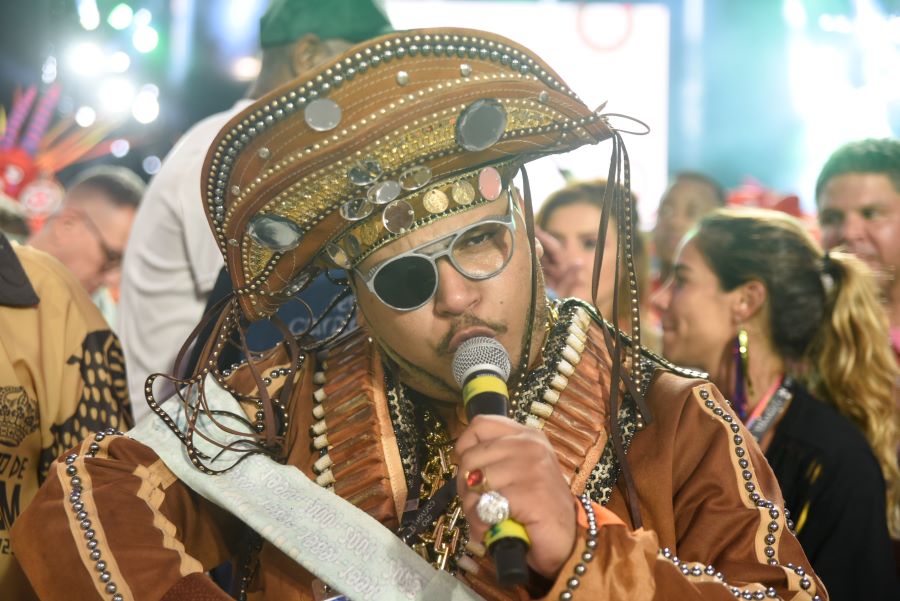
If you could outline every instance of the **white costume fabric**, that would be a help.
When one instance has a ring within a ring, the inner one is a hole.
[[[136,421],[149,412],[143,391],[146,378],[154,372],[170,373],[179,349],[200,319],[223,262],[205,216],[201,200],[201,169],[207,150],[221,128],[251,101],[241,100],[228,110],[211,116],[199,122],[184,135],[169,154],[149,186],[137,213],[123,263],[117,334],[123,347],[127,369],[129,391]]]

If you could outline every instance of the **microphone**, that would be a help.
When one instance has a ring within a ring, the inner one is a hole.
[[[479,414],[508,416],[509,394],[506,384],[511,368],[508,353],[498,341],[492,338],[480,336],[464,341],[454,355],[452,366],[454,378],[461,387],[466,415],[470,419]],[[531,542],[523,525],[511,519],[506,519],[490,527],[485,536],[484,542],[495,563],[499,585],[507,587],[528,583],[529,575],[525,557]]]

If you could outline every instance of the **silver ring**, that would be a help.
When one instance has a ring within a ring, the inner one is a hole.
[[[509,518],[509,502],[504,496],[497,492],[493,491],[482,493],[476,507],[476,513],[481,521],[490,526],[497,524]]]

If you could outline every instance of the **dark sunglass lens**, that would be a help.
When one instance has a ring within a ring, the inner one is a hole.
[[[387,263],[378,272],[374,279],[373,285],[376,294],[385,304],[398,309],[410,309],[420,306],[432,296],[436,287],[436,274],[432,263],[427,258],[416,256],[406,256]]]

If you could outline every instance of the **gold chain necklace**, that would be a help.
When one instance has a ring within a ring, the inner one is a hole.
[[[468,541],[468,525],[463,516],[459,497],[455,496],[446,509],[434,522],[432,528],[418,535],[419,542],[413,543],[412,548],[437,569],[446,570],[452,573],[456,571],[456,560]],[[421,472],[421,482],[420,503],[428,500],[448,481],[456,477],[458,467],[450,461],[453,445],[443,423],[429,410],[425,410],[423,420],[424,429],[426,433],[424,441],[427,453],[425,464]]]

